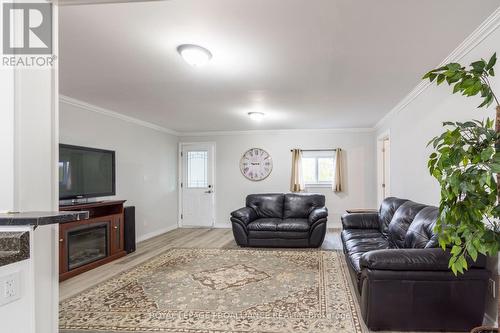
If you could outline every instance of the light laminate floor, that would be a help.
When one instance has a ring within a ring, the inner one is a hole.
[[[183,228],[176,229],[161,235],[139,243],[135,252],[117,260],[67,280],[60,283],[60,301],[79,293],[94,285],[106,280],[117,274],[127,270],[171,248],[234,248],[238,247],[235,243],[231,229],[194,229]],[[324,242],[322,246],[323,249],[342,249],[339,235],[339,231],[335,229],[330,229],[327,234]]]

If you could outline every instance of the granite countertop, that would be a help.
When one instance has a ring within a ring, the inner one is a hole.
[[[0,266],[4,266],[12,263],[28,259],[30,256],[30,250],[29,231],[23,232],[0,232]]]
[[[64,212],[32,212],[10,213],[4,213],[0,214],[0,226],[19,226],[23,225],[28,226],[37,226],[70,222],[87,219],[89,218],[89,213],[86,211],[66,211]]]

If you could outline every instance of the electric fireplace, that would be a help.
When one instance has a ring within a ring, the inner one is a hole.
[[[108,245],[108,223],[99,223],[78,227],[67,231],[67,260],[68,270],[72,270],[93,262],[107,257],[109,252]]]

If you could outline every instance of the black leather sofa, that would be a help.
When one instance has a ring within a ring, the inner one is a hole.
[[[325,206],[325,196],[318,194],[291,194],[256,194],[248,195],[246,199],[246,207],[242,208],[231,213],[232,229],[236,242],[239,246],[262,247],[319,247],[323,242],[326,233],[328,212]]]
[[[348,266],[355,287],[363,318],[367,326],[373,330],[426,331],[470,331],[472,327],[481,326],[484,314],[489,273],[485,268],[485,257],[480,257],[476,263],[470,263],[469,269],[464,275],[454,276],[448,267],[449,254],[438,247],[437,235],[433,231],[439,212],[437,207],[428,206],[400,198],[387,198],[382,203],[378,213],[361,213],[347,214],[342,217],[343,230],[341,236]]]

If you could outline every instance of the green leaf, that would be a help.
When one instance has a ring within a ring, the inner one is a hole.
[[[473,70],[479,73],[483,72],[485,67],[486,67],[486,63],[482,60],[474,62],[470,65],[473,67]]]
[[[480,155],[482,160],[485,161],[489,160],[494,153],[494,148],[491,146],[488,147],[482,151],[481,151]]]
[[[461,251],[461,247],[457,245],[454,245],[451,250],[450,253],[454,255],[458,255]]]
[[[476,261],[478,256],[478,252],[474,246],[472,244],[468,249],[468,253],[474,262]]]
[[[439,85],[445,80],[446,76],[443,74],[439,74],[437,77],[437,85]]]
[[[482,108],[482,107],[491,105],[491,104],[493,101],[493,96],[492,94],[488,94],[483,101],[478,107],[478,108]]]
[[[491,69],[495,66],[497,58],[496,57],[496,52],[495,52],[490,59],[487,65],[486,66],[486,70],[490,70]]]

